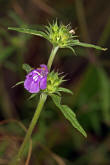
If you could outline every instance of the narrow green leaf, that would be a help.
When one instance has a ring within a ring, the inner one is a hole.
[[[93,48],[100,50],[106,51],[107,49],[108,48],[103,48],[99,46],[91,44],[84,43],[80,42],[74,43],[75,47],[76,45],[84,47]]]
[[[84,137],[87,137],[87,135],[83,128],[82,127],[79,123],[74,112],[66,105],[61,105],[61,97],[54,94],[52,94],[51,97],[56,106],[59,108],[67,120],[71,123],[73,127],[77,129]]]
[[[80,42],[78,41],[80,40],[76,39],[74,41],[74,38],[71,43],[73,45],[74,43],[74,45]]]
[[[61,96],[61,94],[59,91],[55,92],[55,94],[58,94],[56,95]]]
[[[34,69],[28,64],[24,64],[23,63],[22,68],[28,73],[32,70]]]
[[[75,51],[71,46],[67,46],[67,48],[69,48],[73,53],[74,54],[77,56],[77,55]]]
[[[12,30],[24,33],[35,35],[42,37],[46,39],[48,38],[46,34],[44,32],[30,29],[24,28],[8,27],[10,28],[7,29]]]
[[[31,96],[27,99],[29,100],[33,98],[38,94],[35,93],[31,94]]]
[[[58,88],[58,92],[59,91],[71,94],[73,95],[73,92],[70,90],[66,88],[60,88],[62,87]]]
[[[21,82],[18,82],[14,85],[10,88],[13,88],[24,83],[24,81],[19,81]]]
[[[74,128],[75,128],[86,137],[87,137],[87,135],[83,128],[82,127],[79,123],[74,112],[66,105],[62,105],[61,107],[60,105],[60,109],[63,114],[67,120],[71,123]]]
[[[72,38],[78,38],[78,36],[77,35],[73,35]]]

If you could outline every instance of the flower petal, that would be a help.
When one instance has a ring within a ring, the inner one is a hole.
[[[40,90],[39,85],[39,81],[36,82],[32,81],[29,92],[32,93],[38,93]]]
[[[28,90],[29,92],[31,84],[32,83],[32,79],[27,77],[24,82],[24,88]]]
[[[30,93],[38,93],[40,89],[39,86],[39,81],[35,82],[31,80],[33,79],[27,78],[24,82],[24,88],[28,90]]]
[[[48,73],[48,69],[46,65],[45,64],[41,64],[40,67],[43,69],[41,70],[45,69],[44,71],[47,75]]]
[[[40,89],[44,90],[45,88],[46,90],[47,84],[47,76],[46,76],[40,80]]]

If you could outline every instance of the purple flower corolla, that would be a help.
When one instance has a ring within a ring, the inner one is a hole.
[[[41,67],[33,70],[29,73],[28,73],[24,82],[24,88],[30,92],[31,93],[37,93],[41,90],[39,89],[43,90],[46,89],[47,85],[47,79],[48,69],[46,65],[43,64],[39,66]]]

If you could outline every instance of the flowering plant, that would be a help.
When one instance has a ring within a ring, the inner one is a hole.
[[[65,117],[72,125],[75,128],[85,137],[87,137],[87,134],[79,123],[74,112],[66,105],[62,105],[61,102],[61,92],[64,92],[72,94],[72,93],[73,92],[68,89],[60,87],[61,83],[66,80],[64,80],[64,76],[61,77],[59,73],[52,71],[50,71],[55,56],[59,48],[67,48],[71,49],[76,55],[74,48],[72,48],[76,46],[89,47],[101,50],[106,50],[106,48],[102,48],[99,46],[83,43],[78,40],[74,30],[68,25],[66,26],[62,24],[58,25],[57,21],[52,24],[53,25],[45,26],[45,31],[38,31],[29,29],[21,28],[17,28],[11,27],[8,29],[13,30],[17,30],[15,31],[36,35],[42,37],[48,40],[53,46],[47,65],[43,64],[39,66],[41,67],[36,69],[31,68],[28,64],[23,64],[23,68],[27,73],[25,81],[19,82],[15,85],[18,85],[22,83],[24,83],[24,87],[27,91],[31,93],[30,99],[31,98],[35,97],[38,92],[40,92],[40,99],[34,115],[26,135],[18,153],[14,160],[14,161],[11,162],[11,165],[16,165],[20,163],[25,147],[26,144],[29,140],[31,136],[33,130],[38,120],[40,113],[47,98],[47,96],[50,96],[55,104],[61,111]]]

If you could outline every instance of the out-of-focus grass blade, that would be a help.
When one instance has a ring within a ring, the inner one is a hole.
[[[78,109],[80,115],[79,118],[81,122],[82,123],[83,123],[85,128],[87,129],[91,129],[92,128],[95,132],[100,133],[100,123],[101,113],[97,115],[95,115],[95,121],[93,124],[92,118],[94,117],[92,117],[96,110],[97,112],[98,110],[98,114],[101,107],[100,102],[97,102],[97,92],[98,94],[100,89],[99,86],[99,80],[97,72],[97,68],[91,65],[89,65],[89,66],[85,71],[82,76],[79,80],[78,85],[79,83],[77,91],[75,91],[75,93],[74,98],[71,102],[71,98],[66,98],[67,101],[71,103],[72,102],[73,102],[73,106],[74,108],[75,104]],[[95,129],[95,125],[96,123],[96,127]],[[73,89],[75,90],[75,88]]]
[[[13,70],[11,71],[15,72],[17,71],[17,67],[16,64],[11,62],[12,61],[6,60],[8,61],[5,61],[3,65],[8,69]]]
[[[23,20],[20,19],[20,18],[15,12],[11,11],[10,10],[9,15],[14,21],[15,22],[19,25],[19,26],[24,24]]]
[[[8,142],[6,141],[1,141],[0,146],[1,146],[0,149],[0,156],[1,158],[4,154],[7,146],[8,146]]]
[[[109,17],[104,29],[104,30],[98,42],[99,45],[104,45],[106,43],[110,36],[110,17]]]
[[[90,116],[89,119],[90,123],[91,122],[93,130],[97,133],[95,134],[100,134],[101,130],[100,123],[101,125],[101,118],[100,118],[98,113],[100,112],[98,111],[94,111],[96,110],[90,112],[93,112],[88,116]],[[94,102],[94,104],[95,104],[95,103]]]
[[[109,117],[110,113],[109,111],[110,105],[110,83],[106,73],[103,69],[104,68],[99,68],[98,71],[99,79],[100,89],[99,93],[100,91],[100,95],[102,107],[103,117],[105,122],[110,122],[110,115]]]
[[[8,57],[12,55],[12,54],[15,49],[15,47],[11,46],[10,46],[6,48],[0,52],[0,63],[7,59]]]

